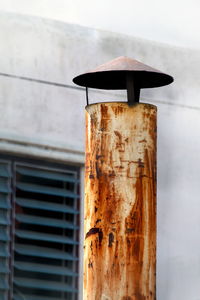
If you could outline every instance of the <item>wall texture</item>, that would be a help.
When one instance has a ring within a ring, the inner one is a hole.
[[[199,130],[200,126],[200,105],[199,101],[200,89],[200,53],[196,51],[171,47],[161,44],[149,42],[131,37],[33,17],[0,13],[0,103],[1,114],[0,123],[0,151],[4,153],[13,153],[21,155],[49,158],[59,161],[69,161],[83,163],[84,159],[84,115],[85,97],[84,90],[75,88],[71,79],[78,74],[121,55],[132,57],[174,76],[175,81],[173,85],[157,89],[143,91],[141,95],[141,101],[158,105],[158,206],[157,210],[158,220],[157,275],[157,300],[200,300],[200,240],[199,236],[200,226],[199,192],[200,148]],[[121,101],[125,100],[125,94],[119,93],[89,92],[91,102],[115,99]]]

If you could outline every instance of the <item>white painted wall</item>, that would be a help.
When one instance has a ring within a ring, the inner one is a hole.
[[[0,13],[0,103],[1,114],[0,123],[0,151],[4,153],[15,153],[29,156],[44,157],[62,161],[84,162],[84,115],[85,95],[82,90],[73,89],[72,78],[78,74],[116,57],[122,55],[132,57],[174,76],[175,80],[174,84],[163,88],[142,91],[141,99],[145,102],[156,104],[158,108],[158,229],[157,270],[157,300],[200,300],[200,216],[199,199],[200,141],[199,137],[200,119],[200,105],[199,101],[200,89],[200,53],[196,50],[183,49],[138,39],[120,34],[107,32],[35,17]],[[91,92],[89,101],[117,99],[125,100],[125,96],[115,94],[97,93]],[[28,77],[68,85],[63,87],[38,83],[5,76],[4,74]]]
[[[125,0],[121,1],[111,0],[86,0],[82,1],[78,0],[27,0],[0,0],[0,9],[9,12],[42,17],[87,26],[98,29],[102,29],[117,32],[160,42],[160,41],[174,45],[192,48],[200,48],[200,20],[199,18],[200,4],[199,0],[170,0],[166,1],[154,0]]]

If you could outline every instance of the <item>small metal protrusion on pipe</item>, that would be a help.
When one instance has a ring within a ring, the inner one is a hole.
[[[89,104],[88,91],[88,87],[86,87],[86,102],[88,106]]]

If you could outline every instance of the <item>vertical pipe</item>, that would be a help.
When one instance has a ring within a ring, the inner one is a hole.
[[[85,210],[84,229],[85,233],[84,250],[84,300],[156,300],[155,288],[156,276],[156,107],[152,105],[139,103],[130,106],[126,103],[114,103],[100,103],[86,106],[86,161],[85,184]]]

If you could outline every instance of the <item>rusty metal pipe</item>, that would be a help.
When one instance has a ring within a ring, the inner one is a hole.
[[[156,300],[156,294],[155,286],[156,280],[156,107],[150,104],[136,103],[130,107],[127,103],[100,103],[86,106],[86,161],[85,184],[85,210],[84,229],[85,233],[84,250],[84,300]]]

